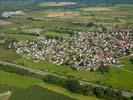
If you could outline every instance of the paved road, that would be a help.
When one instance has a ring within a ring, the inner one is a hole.
[[[0,61],[0,64],[9,65],[11,65],[15,67],[27,70],[38,75],[44,76],[48,74],[49,74],[61,77],[66,78],[68,77],[56,74],[49,72],[43,71],[36,69],[30,68],[23,66],[19,65],[6,62],[2,61]],[[94,87],[98,87],[107,88],[109,87],[105,86],[93,83],[87,81],[79,80],[80,82],[80,84],[90,84],[94,86]],[[123,95],[124,96],[129,97],[133,96],[133,92],[122,91]],[[116,91],[118,91],[118,89],[112,88],[113,89]]]

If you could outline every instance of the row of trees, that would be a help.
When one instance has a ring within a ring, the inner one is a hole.
[[[0,64],[0,70],[2,70],[13,73],[22,75],[33,76],[37,78],[42,78],[42,76],[31,72],[28,70],[22,68],[16,67],[12,65],[6,65],[8,64],[3,65],[5,64]]]
[[[63,87],[72,92],[82,94],[86,96],[95,96],[102,99],[111,100],[131,100],[131,98],[127,98],[123,96],[121,91],[117,91],[113,89],[109,88],[102,87],[98,86],[94,86],[82,83],[84,84],[81,85],[79,81],[79,80],[72,78],[66,78],[58,76],[52,75],[46,75],[43,79],[43,81],[51,84],[57,85]]]

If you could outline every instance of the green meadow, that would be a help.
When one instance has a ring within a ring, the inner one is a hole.
[[[8,19],[7,21],[8,21],[12,24],[0,25],[0,32],[5,32],[7,37],[8,36],[10,35],[13,37],[15,37],[20,40],[22,39],[22,40],[34,38],[35,37],[23,32],[24,29],[36,28],[40,28],[43,29],[43,34],[58,35],[64,37],[69,36],[69,31],[77,30],[85,30],[100,31],[101,29],[99,26],[99,24],[108,25],[123,25],[131,27],[133,26],[133,10],[132,12],[133,5],[132,7],[133,4],[116,4],[112,6],[98,6],[94,7],[90,6],[86,6],[83,8],[79,8],[76,10],[72,10],[72,11],[57,9],[56,11],[55,9],[47,10],[44,9],[27,12],[24,13],[26,14],[19,16],[13,16],[13,17]],[[90,26],[88,26],[89,21],[94,23],[94,25]],[[87,10],[82,10],[85,9]]]
[[[110,72],[108,73],[104,73],[106,74],[102,75],[96,72],[82,71],[78,71],[74,70],[68,66],[60,66],[53,64],[50,63],[46,61],[39,62],[35,62],[22,58],[15,61],[15,63],[20,64],[23,62],[24,66],[30,67],[42,70],[51,72],[52,73],[60,74],[61,75],[70,76],[80,79],[92,82],[96,82],[97,81],[104,85],[112,86],[118,88],[126,89],[129,90],[133,90],[133,81],[130,80],[133,80],[133,73],[128,72],[127,70],[123,70],[123,68],[127,68],[128,69],[132,72],[133,72],[132,65],[130,61],[128,60],[132,58],[131,57],[127,57],[127,58],[120,59],[124,62],[122,63],[125,63],[123,67],[118,68],[116,67],[112,67],[110,68]]]
[[[39,35],[42,36],[49,35],[54,36],[56,36],[55,35],[60,37],[69,38],[71,32],[75,30],[99,31],[102,29],[99,26],[101,23],[106,26],[107,25],[122,25],[130,27],[133,27],[133,4],[114,4],[116,5],[108,6],[102,6],[94,7],[87,5],[89,6],[82,7],[71,11],[59,9],[58,10],[52,9],[48,10],[44,9],[25,12],[25,14],[20,16],[14,16],[6,20],[10,22],[10,24],[0,25],[0,32],[4,32],[5,34],[4,36],[0,36],[0,59],[1,61],[5,61],[18,64],[22,64],[22,61],[25,67],[30,67],[35,68],[53,73],[60,74],[60,75],[69,76],[84,80],[91,82],[97,82],[102,84],[103,85],[112,86],[114,87],[128,90],[133,91],[133,64],[129,61],[133,56],[129,57],[122,58],[120,59],[122,63],[123,66],[119,68],[115,67],[110,67],[110,72],[103,75],[99,73],[95,72],[85,71],[84,70],[80,71],[73,70],[70,66],[60,66],[47,62],[49,61],[34,62],[30,60],[28,60],[16,54],[15,49],[6,49],[5,50],[4,45],[1,41],[5,41],[8,37],[12,37],[19,41],[24,40],[31,40],[37,38],[37,36],[28,34],[23,31],[24,29],[39,28],[43,29],[43,32]],[[26,90],[35,85],[38,85],[47,89],[41,90],[47,93],[52,91],[52,94],[59,95],[59,94],[64,96],[61,97],[67,98],[69,97],[80,100],[98,100],[98,99],[94,97],[84,96],[79,94],[75,94],[70,92],[63,88],[49,84],[45,83],[38,79],[32,77],[24,76],[2,71],[0,69],[0,92],[9,91],[13,91],[16,95],[15,91],[20,91],[19,93],[26,91]],[[88,25],[89,22],[93,22],[93,25],[91,26]],[[34,90],[33,93],[29,92],[30,96],[31,95],[35,94]],[[100,11],[99,11],[98,7],[101,7]],[[15,95],[11,98],[16,98]],[[72,14],[75,13],[76,11],[76,14]]]
[[[42,82],[43,81],[32,77],[24,76],[20,75],[7,72],[0,70],[0,92],[11,91],[13,94],[11,98],[11,100],[18,100],[19,97],[19,100],[21,100],[20,96],[21,97],[26,94],[25,93],[24,91],[25,91],[29,94],[30,94],[29,97],[30,98],[24,99],[22,100],[30,100],[28,99],[33,97],[31,96],[38,96],[34,98],[38,98],[42,95],[43,97],[42,98],[44,98],[44,96],[48,96],[50,98],[52,98],[52,96],[51,97],[49,96],[49,92],[51,92],[51,96],[52,94],[54,99],[57,98],[57,100],[58,100],[58,95],[59,95],[59,98],[63,97],[67,99],[65,100],[69,100],[67,98],[73,98],[75,99],[82,100],[82,99],[86,100],[90,99],[88,100],[100,100],[94,97],[86,96],[85,96],[78,94],[72,93],[65,89],[60,87],[49,84]],[[40,87],[45,88],[40,90],[44,91],[44,94],[41,93],[40,95],[40,93],[41,91],[37,89],[37,92],[38,90],[39,94],[36,94],[36,89],[34,89],[32,87],[33,86],[35,86],[36,85]],[[30,91],[26,91],[26,89],[27,89]],[[42,100],[41,97],[39,100]],[[59,100],[63,100],[61,99],[59,99]],[[22,96],[21,94],[22,91]],[[31,89],[30,88],[30,87],[32,88]],[[32,90],[33,89],[33,90],[32,92]]]

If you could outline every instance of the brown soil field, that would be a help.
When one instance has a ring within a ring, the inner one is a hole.
[[[0,25],[3,25],[12,24],[12,23],[8,21],[0,20]]]
[[[104,11],[114,11],[110,8],[104,7],[89,7],[91,8],[87,7],[89,8],[84,8],[80,10],[89,11],[99,11],[97,12]]]
[[[54,17],[67,18],[76,16],[80,16],[80,12],[78,11],[58,11],[54,12],[52,11],[48,13],[46,17],[50,17],[50,18]]]

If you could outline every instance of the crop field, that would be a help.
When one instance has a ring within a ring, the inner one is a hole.
[[[104,84],[115,87],[122,88],[130,90],[133,90],[133,81],[130,80],[133,80],[133,73],[128,72],[128,71],[123,70],[122,68],[131,68],[129,69],[133,68],[131,67],[132,65],[130,61],[128,60],[132,57],[127,57],[129,58],[124,59],[126,58],[121,59],[125,62],[122,63],[125,63],[123,67],[121,68],[117,68],[113,67],[110,69],[110,73],[108,73],[104,75],[102,75],[96,72],[80,71],[75,71],[68,66],[60,66],[52,64],[46,61],[38,62],[33,62],[29,60],[25,59],[23,59],[23,58],[16,61],[15,63],[20,64],[23,62],[24,65],[29,67],[36,68],[42,70],[48,71],[54,73],[63,75],[68,76],[72,76],[76,78],[81,79],[88,81],[94,82],[95,81],[99,81],[103,84]],[[128,83],[128,84],[125,83],[129,82]],[[133,72],[133,70],[131,71]]]
[[[57,17],[60,18],[69,18],[77,16],[80,16],[80,12],[76,11],[50,11],[46,17],[51,18]]]
[[[82,8],[78,10],[71,11],[57,10],[44,10],[46,9],[40,10],[27,12],[23,15],[19,16],[15,16],[11,19],[8,19],[8,23],[9,22],[13,24],[0,25],[0,31],[3,32],[9,33],[20,32],[25,28],[41,28],[45,30],[52,31],[56,29],[64,30],[67,31],[68,29],[73,30],[71,29],[89,30],[101,30],[93,26],[92,27],[88,26],[87,27],[87,23],[92,22],[97,26],[101,23],[105,25],[112,25],[116,24],[121,25],[125,25],[131,27],[133,26],[132,18],[133,18],[132,8],[132,4],[121,4],[123,5],[118,5],[103,7],[90,7]],[[102,11],[97,11],[97,10],[101,10]],[[85,11],[82,9],[86,9]],[[32,18],[33,20],[30,19]],[[79,24],[74,24],[77,23]]]
[[[51,99],[58,100],[77,100],[63,95],[61,94],[56,93],[52,91],[45,89],[39,86],[34,86],[32,87],[31,87],[27,89],[21,91],[17,91],[11,96],[9,100],[44,100],[45,97],[45,100],[53,100]]]
[[[18,16],[13,16],[13,18],[7,20],[5,24],[0,25],[0,32],[5,32],[6,34],[6,36],[12,35],[12,37],[15,37],[19,39],[19,40],[22,39],[30,39],[34,37],[30,36],[23,32],[24,29],[36,28],[40,28],[44,30],[44,34],[48,32],[49,31],[56,34],[56,35],[61,33],[66,35],[67,33],[68,35],[69,31],[76,30],[83,30],[100,31],[101,29],[99,26],[99,24],[108,25],[123,25],[131,27],[133,26],[133,17],[132,4],[117,4],[112,6],[98,7],[92,7],[80,8],[76,10],[71,11],[56,9],[47,10],[43,9],[34,11],[27,12],[26,11],[24,15]],[[90,22],[92,22],[95,24],[92,26],[88,26],[89,21]],[[7,22],[10,23],[12,24],[7,24]]]
[[[16,54],[15,50],[11,49],[13,50],[9,49],[11,50],[7,49],[6,50],[2,44],[0,44],[0,45],[0,60],[6,61],[10,62],[15,61],[15,60],[20,58],[20,56]]]
[[[74,2],[43,2],[45,3],[40,3],[39,6],[43,7],[48,6],[50,7],[53,6],[51,7],[56,6],[63,6],[76,5],[78,3]]]
[[[70,92],[67,90],[63,88],[49,84],[45,83],[38,79],[26,76],[22,76],[20,75],[7,72],[0,70],[0,78],[1,76],[0,83],[0,92],[11,91],[13,95],[14,96],[10,98],[13,98],[10,100],[17,100],[19,99],[13,99],[14,97],[16,98],[20,98],[19,100],[21,100],[22,95],[20,93],[22,90],[22,93],[26,93],[23,91],[26,91],[29,95],[30,93],[30,97],[28,98],[32,98],[32,96],[35,96],[40,95],[41,90],[40,93],[38,90],[39,94],[36,94],[35,90],[34,90],[32,95],[32,92],[29,92],[24,89],[27,89],[35,85],[42,86],[40,87],[46,88],[46,89],[46,91],[44,90],[42,90],[46,92],[47,91],[51,91],[53,96],[53,94],[55,94],[60,95],[59,98],[61,97],[65,97],[66,95],[66,99],[70,97],[71,98],[77,99],[80,100],[84,99],[85,100],[100,100],[94,97],[86,96],[85,96],[78,94],[77,94]],[[44,93],[43,96],[43,97],[45,96],[49,96],[49,95]],[[53,97],[55,98],[53,99],[58,98],[58,96],[57,97]],[[28,90],[31,91],[31,89]],[[42,100],[41,98],[40,100]]]
[[[0,20],[0,25],[6,25],[11,24],[11,22]]]
[[[5,33],[4,37],[0,35],[0,42],[3,41],[9,37],[14,37],[17,41],[24,40],[31,40],[37,38],[37,36],[28,34],[24,32],[24,29],[40,28],[44,31],[39,35],[42,36],[48,35],[53,36],[57,36],[67,38],[69,38],[71,32],[76,30],[91,31],[101,31],[101,27],[100,26],[101,24],[105,26],[108,25],[122,25],[130,27],[133,27],[133,4],[118,4],[110,6],[98,6],[94,7],[90,6],[80,7],[75,10],[69,10],[71,11],[59,9],[53,9],[51,7],[54,6],[60,6],[77,5],[74,3],[70,2],[64,3],[66,2],[60,3],[50,2],[52,3],[42,3],[37,5],[39,6],[43,6],[43,7],[47,6],[52,9],[48,10],[46,9],[45,9],[30,11],[25,12],[25,14],[20,16],[11,16],[13,17],[6,20],[0,20],[0,33]],[[110,67],[110,72],[103,75],[97,72],[92,72],[81,70],[83,71],[78,71],[74,70],[68,66],[61,65],[61,66],[56,65],[48,62],[49,61],[34,62],[30,60],[23,58],[16,54],[15,49],[5,49],[1,43],[0,44],[0,60],[18,64],[22,64],[23,61],[24,66],[29,67],[36,68],[42,70],[47,71],[58,74],[67,76],[71,76],[80,79],[92,82],[99,82],[104,85],[111,86],[118,88],[126,89],[132,91],[133,91],[133,64],[129,61],[133,56],[129,57],[122,58],[120,59],[123,65],[123,66],[119,68],[115,67]],[[68,96],[72,98],[86,100],[99,100],[94,97],[84,96],[79,94],[75,94],[68,91],[63,88],[44,83],[40,80],[31,77],[23,76],[2,71],[0,71],[0,92],[11,91],[15,92],[13,91],[19,90],[23,92],[25,88],[26,89],[36,84],[49,90],[54,92]],[[93,21],[93,25],[91,27],[87,24]],[[44,89],[43,91],[46,92],[50,92]],[[28,93],[31,95],[35,94],[35,92],[32,94]]]
[[[126,57],[121,59],[122,64],[124,65],[123,68],[124,70],[125,68],[125,72],[127,69],[127,72],[132,73],[133,73],[133,65],[131,61],[129,60],[132,59],[133,59],[133,56],[129,57]]]
[[[83,8],[80,10],[87,11],[97,11],[100,12],[98,11],[108,12],[113,10],[107,7],[90,7],[88,8]]]

